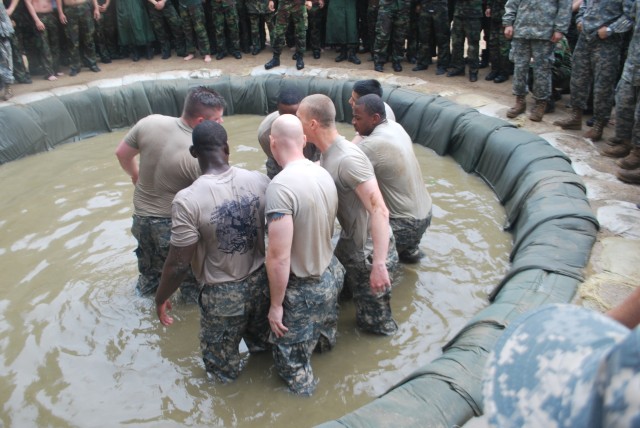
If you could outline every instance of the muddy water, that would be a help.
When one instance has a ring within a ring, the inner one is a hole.
[[[506,272],[511,237],[500,230],[505,214],[493,194],[479,178],[467,175],[450,158],[440,158],[428,149],[415,146],[434,205],[434,221],[421,243],[426,256],[421,264],[404,269],[404,279],[394,292],[392,304],[400,329],[391,339],[361,334],[355,329],[353,306],[345,303],[340,319],[338,347],[328,354],[313,356],[313,368],[321,383],[313,398],[299,398],[288,394],[273,367],[270,355],[253,356],[238,382],[224,387],[208,381],[201,363],[197,337],[199,313],[196,306],[174,305],[175,324],[167,329],[157,321],[152,300],[134,295],[136,275],[135,242],[130,233],[133,186],[119,167],[113,153],[123,131],[60,147],[56,150],[0,166],[0,267],[0,424],[8,427],[49,426],[109,427],[118,425],[141,426],[180,426],[305,427],[335,418],[364,404],[440,354],[441,348],[486,302],[485,296]],[[232,151],[231,161],[236,165],[264,171],[264,158],[254,137],[260,118],[248,116],[226,117]],[[345,124],[343,133],[351,138],[353,130]]]

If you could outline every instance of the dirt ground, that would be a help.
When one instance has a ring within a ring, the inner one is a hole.
[[[575,300],[603,311],[618,302],[637,285],[640,271],[640,186],[624,184],[613,176],[617,168],[613,160],[599,155],[597,151],[605,145],[604,141],[615,133],[612,124],[606,127],[603,141],[594,143],[582,137],[587,127],[580,131],[565,131],[553,125],[553,121],[568,114],[566,106],[570,96],[566,95],[556,105],[555,112],[544,116],[543,122],[535,123],[522,116],[513,121],[516,125],[539,135],[566,153],[572,160],[574,168],[587,184],[589,200],[602,226],[585,272],[587,280]],[[351,79],[376,78],[384,83],[400,85],[423,93],[436,94],[478,109],[481,113],[506,119],[505,113],[514,100],[511,91],[511,81],[499,84],[484,79],[489,69],[480,70],[478,82],[469,82],[466,76],[450,77],[435,75],[435,65],[424,71],[412,72],[413,64],[403,63],[404,72],[394,73],[388,63],[384,74],[375,72],[367,54],[360,55],[363,64],[357,66],[347,62],[336,63],[334,59],[337,54],[331,50],[325,50],[320,59],[313,59],[310,54],[305,57],[306,66],[302,71],[295,70],[295,63],[286,52],[281,57],[281,66],[267,72],[327,77],[333,79]],[[159,56],[152,60],[141,59],[138,63],[127,59],[114,61],[110,64],[99,64],[102,71],[96,74],[85,68],[76,77],[62,76],[56,81],[48,81],[39,76],[33,76],[33,84],[18,84],[13,87],[15,96],[11,102],[26,102],[33,92],[57,90],[62,87],[91,84],[94,80],[109,79],[138,79],[153,78],[154,73],[185,75],[192,73],[208,76],[223,74],[256,75],[266,73],[262,65],[272,57],[268,47],[256,57],[246,53],[241,60],[229,57],[206,64],[199,56],[189,62],[175,56],[163,61]]]

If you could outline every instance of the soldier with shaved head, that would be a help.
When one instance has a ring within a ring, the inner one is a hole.
[[[272,125],[270,139],[272,152],[278,163],[285,168],[270,182],[266,195],[266,209],[269,237],[266,260],[271,302],[268,318],[272,332],[273,354],[277,370],[293,392],[302,395],[312,395],[317,383],[309,363],[313,349],[326,350],[335,345],[338,315],[337,298],[342,288],[344,269],[333,254],[331,239],[338,207],[338,194],[332,178],[325,169],[305,158],[303,151],[306,141],[299,119],[288,113],[277,118]]]

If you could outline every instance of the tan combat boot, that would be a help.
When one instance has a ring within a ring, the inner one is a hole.
[[[590,139],[594,142],[601,140],[603,131],[603,127],[604,128],[609,120],[604,120],[596,119],[593,125],[584,135],[584,137]]]
[[[545,113],[547,106],[547,101],[545,100],[536,100],[535,106],[530,114],[529,119],[532,121],[536,122],[540,122],[542,119]]]
[[[626,170],[635,170],[640,168],[640,145],[634,145],[629,154],[625,158],[621,159],[616,162],[619,167]]]
[[[578,130],[582,129],[582,109],[580,108],[573,107],[570,117],[566,119],[561,119],[553,122],[554,125],[559,126],[563,129],[570,130]]]
[[[626,183],[633,184],[640,184],[640,167],[631,170],[621,169],[617,171],[616,175],[618,179]]]
[[[630,153],[631,147],[631,141],[614,137],[607,142],[607,147],[601,151],[602,155],[607,157],[618,158],[626,157]]]
[[[526,111],[526,97],[524,96],[516,96],[516,102],[514,106],[507,111],[506,116],[509,118],[514,118]]]

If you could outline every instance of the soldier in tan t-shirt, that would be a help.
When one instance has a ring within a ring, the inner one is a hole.
[[[158,317],[164,326],[172,324],[173,320],[166,312],[171,309],[170,297],[175,291],[187,272],[190,262],[198,280],[203,286],[199,300],[201,315],[200,345],[207,374],[224,383],[235,380],[242,369],[243,361],[239,353],[240,340],[244,339],[251,352],[265,350],[268,346],[268,289],[266,271],[264,265],[264,220],[265,192],[270,180],[264,174],[229,166],[229,149],[226,132],[220,124],[208,120],[195,127],[190,152],[198,161],[202,174],[192,185],[177,194],[172,205],[172,229],[170,249],[155,298]]]
[[[352,292],[356,311],[356,322],[359,328],[365,331],[377,334],[392,335],[398,328],[392,316],[390,304],[391,282],[391,275],[397,266],[398,258],[388,220],[389,213],[377,183],[372,165],[365,155],[356,145],[349,142],[337,132],[335,121],[335,107],[331,99],[324,95],[317,94],[304,98],[298,110],[297,115],[303,125],[304,133],[322,152],[321,164],[331,175],[338,191],[339,204],[337,217],[342,228],[340,237],[334,253],[346,269],[345,288]]]
[[[204,120],[221,121],[225,105],[224,99],[215,91],[202,87],[196,87],[189,92],[185,101],[183,112],[180,118],[158,115],[150,115],[140,120],[127,134],[116,149],[116,155],[122,168],[130,176],[135,187],[133,200],[134,208],[132,232],[138,243],[137,253],[139,276],[136,289],[143,295],[153,293],[157,289],[164,262],[167,256],[171,231],[171,204],[177,192],[189,186],[201,173],[197,162],[188,151],[191,144],[192,128]],[[184,297],[196,301],[198,292],[198,287],[191,274],[181,289]],[[139,154],[139,166],[137,160]]]
[[[318,344],[323,351],[329,349],[335,345],[338,313],[337,300],[344,278],[344,269],[334,256],[331,242],[338,205],[338,195],[333,179],[326,170],[305,158],[303,152],[305,139],[300,121],[295,116],[284,114],[274,121],[270,136],[272,152],[280,165],[285,167],[268,186],[266,197],[266,211],[269,227],[269,244],[267,250],[267,270],[269,278],[271,303],[269,314],[269,322],[272,330],[273,354],[278,372],[295,394],[312,395],[317,383],[310,364],[311,354]]]
[[[390,223],[393,231],[400,260],[407,263],[416,263],[421,257],[419,246],[420,241],[431,221],[431,198],[425,186],[420,166],[414,153],[411,139],[402,126],[396,122],[387,120],[384,104],[379,96],[370,93],[358,99],[353,108],[353,117],[352,122],[358,134],[365,138],[357,145],[367,156],[373,166],[380,189],[390,213]]]

